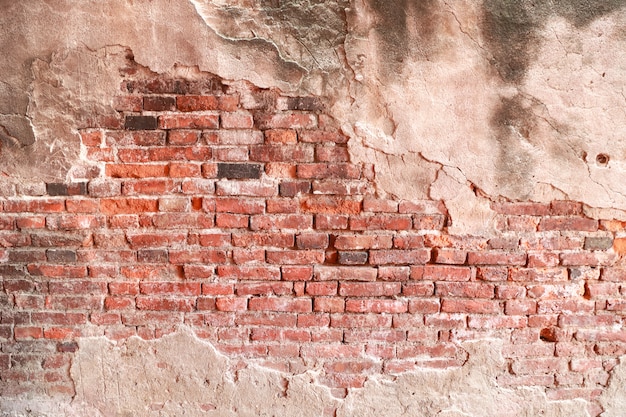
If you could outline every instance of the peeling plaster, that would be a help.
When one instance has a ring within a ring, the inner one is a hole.
[[[134,337],[116,345],[104,338],[83,338],[79,340],[79,349],[72,361],[71,374],[76,387],[76,396],[70,401],[32,398],[28,400],[1,400],[0,411],[8,416],[26,416],[26,407],[43,417],[72,416],[95,416],[100,417],[188,415],[193,416],[353,416],[401,416],[412,415],[490,417],[516,416],[587,417],[586,404],[584,400],[549,401],[543,389],[535,387],[513,389],[500,387],[497,378],[507,372],[506,362],[501,355],[502,342],[497,340],[465,342],[460,346],[468,354],[464,366],[442,370],[422,368],[394,375],[370,376],[363,388],[351,389],[343,400],[333,397],[330,389],[319,382],[324,373],[321,367],[293,375],[265,368],[249,361],[244,367],[217,352],[211,344],[196,337],[190,329],[182,328],[176,332],[156,340],[147,341]]]
[[[111,113],[113,57],[98,51],[119,48],[132,50],[136,62],[161,75],[177,67],[194,67],[229,80],[247,80],[262,88],[277,87],[288,93],[321,95],[331,113],[351,138],[352,161],[374,163],[378,194],[411,200],[427,198],[441,165],[458,169],[466,178],[458,192],[469,196],[475,186],[484,193],[456,214],[456,225],[475,224],[465,232],[491,228],[472,216],[493,199],[547,201],[564,198],[581,201],[593,209],[626,209],[626,191],[620,177],[624,169],[625,84],[623,23],[626,15],[622,2],[570,1],[554,3],[473,1],[405,0],[393,4],[376,0],[305,1],[193,0],[172,4],[171,0],[95,2],[91,0],[74,4],[64,0],[42,0],[25,3],[5,1],[0,46],[7,56],[0,64],[0,137],[3,143],[0,158],[6,177],[15,181],[65,180],[80,158],[74,123],[81,112]],[[83,68],[75,70],[60,61],[76,53]],[[33,160],[50,168],[43,172],[34,169]],[[596,163],[599,154],[609,155],[607,164]],[[52,121],[52,114],[67,114]],[[89,103],[80,110],[75,103]]]

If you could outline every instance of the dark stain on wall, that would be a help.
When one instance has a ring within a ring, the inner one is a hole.
[[[438,0],[398,0],[394,1],[382,0],[369,0],[368,5],[374,13],[375,21],[375,31],[379,43],[378,47],[382,57],[381,68],[387,75],[395,75],[399,73],[407,58],[416,54],[422,59],[427,60],[437,51],[438,32],[442,29],[440,16],[441,8]]]
[[[537,163],[526,147],[522,146],[523,141],[532,142],[532,136],[537,124],[535,115],[531,106],[519,95],[512,98],[502,98],[492,117],[491,125],[495,133],[495,137],[498,147],[498,158],[496,168],[498,174],[495,178],[504,195],[511,191],[517,195],[523,195],[530,192],[529,186],[532,182],[532,172]]]
[[[546,23],[548,19],[555,15],[563,17],[576,27],[581,28],[589,24],[596,19],[625,7],[625,0],[569,0],[547,1],[523,0],[485,0],[482,26],[484,39],[493,56],[492,63],[506,82],[519,83],[525,76],[528,67],[534,58],[534,52],[540,40],[538,32]]]

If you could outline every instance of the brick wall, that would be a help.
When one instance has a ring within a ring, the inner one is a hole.
[[[94,117],[91,126],[79,126],[85,165],[83,177],[67,184],[54,183],[4,187],[0,207],[0,312],[0,396],[28,393],[72,396],[75,390],[68,371],[79,336],[104,336],[117,341],[136,336],[153,340],[185,324],[229,356],[257,360],[288,372],[313,364],[324,368],[324,382],[339,394],[347,388],[361,387],[369,375],[404,372],[421,367],[444,368],[462,365],[468,359],[458,342],[488,337],[502,340],[509,371],[497,380],[502,387],[545,386],[550,399],[584,398],[593,401],[601,392],[619,355],[626,354],[626,331],[619,329],[626,306],[620,255],[626,248],[623,222],[588,219],[577,201],[555,201],[550,204],[499,202],[491,205],[498,214],[496,237],[457,236],[447,233],[448,215],[440,201],[392,201],[374,196],[374,166],[350,163],[347,142],[316,97],[282,97],[279,92],[210,78],[195,80],[161,78],[128,80],[115,104],[119,117]]]

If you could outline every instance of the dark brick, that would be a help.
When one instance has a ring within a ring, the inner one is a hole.
[[[218,170],[217,177],[220,178],[243,179],[259,179],[261,176],[261,164],[247,164],[225,163],[218,163]]]
[[[320,100],[315,97],[291,97],[287,99],[287,107],[289,110],[312,111],[322,111],[324,107]]]
[[[46,251],[46,256],[48,261],[51,262],[68,263],[72,263],[77,261],[77,255],[75,251],[71,250],[64,250],[50,249]]]
[[[339,264],[348,265],[362,265],[367,263],[368,259],[368,252],[350,252],[338,251],[338,260]]]
[[[162,96],[155,96],[151,97],[144,97],[143,102],[143,106],[144,110],[151,111],[171,111],[175,110],[176,105],[176,101],[174,97]]]
[[[138,262],[157,263],[168,262],[168,251],[164,249],[148,249],[144,250],[139,250],[137,253]]]
[[[46,183],[47,194],[51,196],[62,196],[83,195],[87,195],[87,182],[82,182],[78,183],[65,184],[61,183]]]
[[[156,130],[158,125],[157,118],[153,116],[126,116],[125,121],[125,129],[130,130]]]
[[[78,351],[79,347],[77,342],[71,341],[73,342],[70,342],[58,343],[57,347],[57,351],[63,353],[73,353],[77,351]]]
[[[307,181],[290,181],[288,182],[283,182],[279,184],[279,192],[281,196],[286,197],[293,197],[300,193],[306,194],[310,192],[311,187],[311,183]]]
[[[610,249],[613,245],[613,237],[585,237],[584,250],[606,250]]]
[[[160,78],[149,80],[130,81],[126,83],[126,87],[129,93],[158,94],[213,94],[222,93],[225,88],[221,81],[218,77],[205,77],[201,80],[164,79]]]

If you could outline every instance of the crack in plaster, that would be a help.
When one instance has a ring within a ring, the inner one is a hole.
[[[493,339],[462,342],[459,346],[464,355],[463,365],[441,370],[420,366],[420,357],[406,361],[410,365],[406,371],[383,375],[369,372],[363,388],[351,388],[343,399],[334,397],[330,389],[321,382],[324,378],[323,359],[311,358],[315,367],[302,373],[290,374],[263,367],[260,360],[249,360],[242,369],[240,363],[221,354],[208,342],[198,338],[191,329],[183,326],[174,333],[155,340],[142,340],[135,336],[123,342],[114,343],[102,337],[78,339],[79,349],[72,358],[71,375],[76,385],[76,395],[71,401],[65,398],[51,399],[37,398],[0,400],[0,415],[25,416],[26,407],[43,417],[80,416],[108,417],[173,415],[229,417],[263,416],[268,417],[373,416],[399,417],[409,415],[491,417],[534,417],[541,414],[556,417],[589,417],[585,406],[589,403],[579,400],[548,401],[544,387],[508,388],[499,385],[498,377],[508,374],[507,364],[501,353],[503,341]],[[615,401],[622,401],[623,393],[614,392]]]

